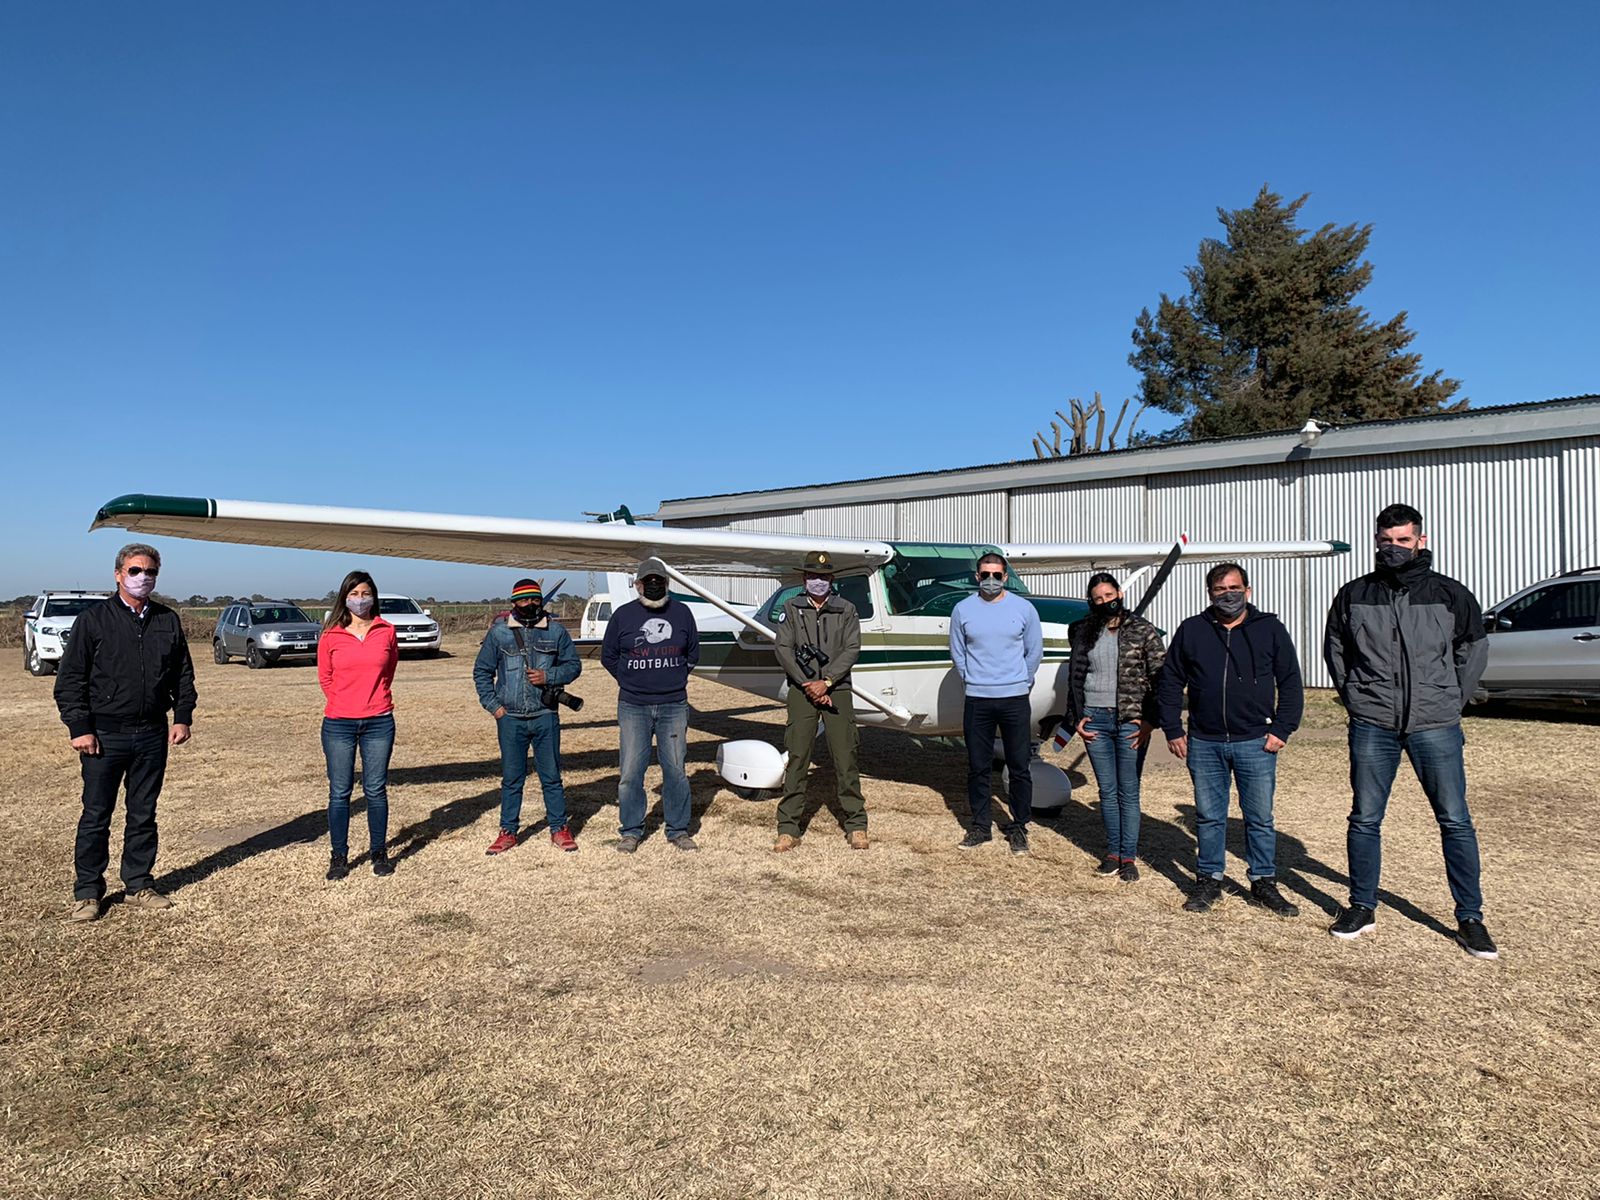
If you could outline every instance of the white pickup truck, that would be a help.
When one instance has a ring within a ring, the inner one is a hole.
[[[73,625],[78,615],[92,605],[107,599],[109,593],[78,591],[47,591],[41,593],[24,616],[24,661],[26,669],[36,677],[55,672],[64,653]]]

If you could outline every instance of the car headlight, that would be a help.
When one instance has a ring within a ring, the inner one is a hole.
[[[281,640],[281,634],[269,631],[261,634],[261,641],[265,644],[275,644]]]

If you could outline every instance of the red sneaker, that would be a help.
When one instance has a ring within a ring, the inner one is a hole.
[[[502,831],[486,850],[486,855],[497,855],[514,848],[517,844],[517,838],[515,834]]]
[[[551,841],[556,848],[566,852],[574,852],[579,849],[574,837],[568,829],[562,828],[551,833]]]

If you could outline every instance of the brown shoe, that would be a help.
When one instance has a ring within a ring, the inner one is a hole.
[[[778,836],[772,848],[774,852],[786,852],[796,849],[800,843],[800,837],[784,833]]]
[[[867,832],[863,830],[856,830],[848,834],[847,841],[850,848],[854,850],[865,850],[869,848],[870,844]]]
[[[128,895],[123,903],[129,908],[150,911],[157,911],[172,908],[172,903],[169,898],[152,887]]]
[[[69,913],[68,921],[75,923],[84,923],[94,921],[102,915],[102,903],[99,899],[87,898],[75,900]]]

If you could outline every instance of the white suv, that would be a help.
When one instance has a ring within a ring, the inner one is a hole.
[[[47,591],[40,594],[24,617],[24,660],[27,670],[37,677],[55,672],[64,651],[73,625],[78,615],[90,606],[108,598],[108,592]]]
[[[439,624],[431,616],[430,610],[421,608],[413,598],[397,594],[379,594],[379,612],[395,629],[399,651],[419,650],[431,656],[438,653],[441,645],[441,632]]]
[[[1600,700],[1600,568],[1586,568],[1547,579],[1517,593],[1489,609],[1484,616],[1490,655],[1477,698]]]

